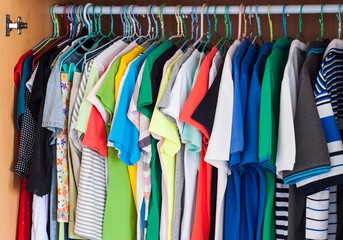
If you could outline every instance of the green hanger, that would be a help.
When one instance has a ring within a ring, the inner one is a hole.
[[[342,24],[341,13],[341,3],[339,3],[338,12],[338,14],[336,14],[338,21],[338,39],[341,39],[341,33],[342,29],[341,28]]]
[[[270,15],[270,4],[268,4],[268,19],[270,31],[270,40],[272,43],[274,39],[273,38],[273,25]]]
[[[302,41],[306,43],[306,41],[304,35],[303,37],[302,25],[303,21],[302,19],[302,15],[303,3],[300,7],[299,18],[298,17],[299,32],[297,34],[296,39],[299,39],[300,37],[304,40]]]
[[[323,39],[324,37],[324,17],[323,10],[324,4],[322,4],[321,7],[320,17],[319,21],[320,25],[320,38]]]

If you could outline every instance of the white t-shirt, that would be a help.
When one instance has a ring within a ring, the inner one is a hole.
[[[221,83],[219,88],[217,104],[213,127],[206,155],[205,156],[205,161],[218,168],[217,183],[216,213],[215,228],[215,239],[223,239],[224,225],[224,217],[225,195],[227,184],[227,177],[230,172],[227,163],[229,159],[231,140],[232,110],[233,112],[233,90],[232,67],[232,61],[240,43],[239,41],[235,41],[229,49],[226,55],[222,73]],[[223,158],[216,158],[218,153]],[[225,138],[221,138],[224,136],[225,134]],[[222,151],[218,152],[215,151]]]
[[[276,174],[282,178],[282,172],[288,170],[293,170],[295,162],[296,147],[295,142],[294,120],[296,108],[297,96],[297,91],[299,83],[299,75],[306,56],[306,52],[309,45],[301,42],[298,40],[294,40],[291,44],[287,63],[284,70],[283,80],[281,84],[280,103],[279,125],[278,136],[278,141],[276,159]]]
[[[31,235],[31,239],[36,240],[49,240],[48,234],[47,231],[48,215],[49,209],[49,196],[48,194],[41,197],[34,194],[33,196],[32,209],[32,220]]]

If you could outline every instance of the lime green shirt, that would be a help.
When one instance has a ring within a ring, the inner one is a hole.
[[[177,58],[167,69],[165,77],[160,88],[158,97],[155,106],[150,124],[149,131],[160,136],[164,138],[163,144],[160,146],[161,161],[164,170],[164,174],[168,199],[168,239],[172,239],[172,214],[174,211],[174,199],[175,177],[175,169],[176,153],[181,149],[181,144],[177,126],[175,122],[173,122],[160,112],[157,107],[168,84],[173,69],[176,63],[184,54],[180,54]]]

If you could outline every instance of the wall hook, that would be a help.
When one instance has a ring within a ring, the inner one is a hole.
[[[22,29],[26,29],[28,28],[28,24],[24,22],[22,22],[22,19],[19,15],[17,18],[17,22],[15,22],[13,23],[10,18],[10,15],[8,14],[6,14],[6,36],[10,36],[10,33],[12,29],[17,29],[18,34],[20,34],[22,33]]]

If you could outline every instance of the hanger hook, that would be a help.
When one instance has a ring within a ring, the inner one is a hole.
[[[166,4],[163,4],[159,6],[158,11],[158,15],[160,20],[161,28],[161,38],[164,39],[165,35],[164,24],[163,13],[163,9],[165,5]]]
[[[287,38],[288,36],[287,27],[287,23],[286,16],[285,12],[287,4],[285,3],[283,6],[283,10],[282,15],[283,23],[284,37]]]
[[[237,39],[238,39],[240,40],[242,35],[241,31],[242,27],[242,17],[243,5],[244,7],[243,3],[240,4],[239,13],[239,18],[238,31],[238,35]]]
[[[256,19],[258,31],[258,36],[261,36],[262,35],[261,28],[260,18],[258,14],[258,9],[259,5],[257,4],[256,3],[255,12]]]
[[[273,42],[273,26],[272,21],[270,15],[270,7],[271,7],[269,3],[268,6],[268,18],[270,30],[270,41]]]
[[[245,14],[246,16],[245,12],[246,14],[246,9],[247,5],[244,5],[243,12],[244,27],[243,32],[243,37],[244,39],[247,35],[247,22],[246,18]]]
[[[215,6],[214,9],[214,32],[217,32],[218,28],[218,24],[217,11],[217,6]]]
[[[323,14],[324,16],[323,12],[324,4],[321,4],[321,9],[319,22],[320,24],[320,37],[323,38],[324,36],[324,18]]]
[[[341,29],[342,24],[341,15],[341,3],[339,3],[338,9],[338,13],[336,14],[338,21],[338,39],[341,39],[341,35],[342,27]]]
[[[206,13],[207,20],[208,26],[208,32],[207,30],[208,38],[210,36],[211,32],[211,21],[209,15],[209,10],[210,6],[207,6]]]
[[[253,27],[252,20],[253,16],[252,11],[252,5],[248,6],[250,7],[249,12],[249,19],[250,31],[250,35],[249,35],[251,39],[253,35]]]

